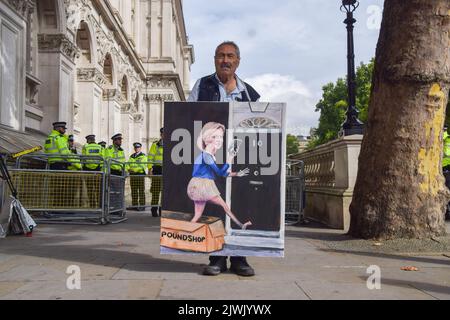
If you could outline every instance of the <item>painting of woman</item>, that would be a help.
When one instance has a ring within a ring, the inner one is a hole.
[[[226,163],[220,167],[217,165],[215,156],[218,150],[223,146],[225,131],[225,126],[219,123],[213,122],[209,122],[204,125],[197,140],[197,145],[202,153],[195,159],[192,177],[187,188],[187,193],[189,197],[194,203],[195,207],[194,216],[191,222],[195,223],[200,219],[203,214],[207,202],[209,202],[222,207],[227,215],[242,229],[246,229],[253,224],[249,221],[245,223],[241,223],[232,212],[230,208],[222,198],[214,180],[219,177],[242,177],[248,175],[249,171],[248,168],[239,172],[231,172],[231,164],[234,158],[237,154],[237,150],[229,150]]]

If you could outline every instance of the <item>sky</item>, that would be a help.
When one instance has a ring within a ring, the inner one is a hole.
[[[324,85],[346,75],[347,69],[347,30],[343,22],[346,16],[340,10],[340,0],[184,0],[183,7],[189,41],[194,47],[195,61],[191,68],[191,88],[197,79],[214,72],[214,52],[217,45],[226,40],[234,40],[241,48],[241,62],[237,74],[256,89],[262,95],[261,102],[286,102],[288,106],[287,117],[288,134],[309,135],[310,128],[317,127],[320,113],[315,112],[315,106],[320,99]],[[354,30],[356,63],[367,62],[374,56],[381,22],[383,0],[362,0],[355,14],[356,22]]]

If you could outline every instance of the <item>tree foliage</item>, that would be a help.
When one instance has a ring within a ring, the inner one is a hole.
[[[295,154],[298,153],[299,149],[299,142],[297,137],[293,135],[288,134],[287,137],[287,155]]]
[[[345,113],[348,105],[347,100],[348,96],[347,89],[347,78],[340,78],[334,83],[329,83],[322,87],[323,93],[322,98],[316,106],[316,112],[320,112],[319,125],[312,130],[312,139],[309,145],[310,148],[326,143],[337,138],[342,125],[346,117]],[[356,102],[359,112],[359,118],[362,122],[366,122],[368,114],[368,110],[371,88],[371,84],[374,65],[374,58],[367,64],[362,63],[357,67],[356,74],[357,93]]]

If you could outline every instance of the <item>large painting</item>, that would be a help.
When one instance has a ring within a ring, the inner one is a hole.
[[[163,177],[163,195],[162,200],[163,210],[161,222],[161,254],[195,254],[237,256],[257,256],[280,257],[284,256],[284,224],[285,148],[285,104],[255,102],[254,103],[236,102],[229,103],[201,102],[197,103],[166,103],[164,115],[165,129]]]

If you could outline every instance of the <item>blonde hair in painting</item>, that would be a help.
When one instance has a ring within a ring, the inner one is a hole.
[[[214,132],[220,129],[222,130],[224,134],[226,130],[224,125],[214,122],[209,122],[204,125],[197,139],[197,145],[200,150],[205,150],[206,146],[205,141],[208,141],[211,137]]]

